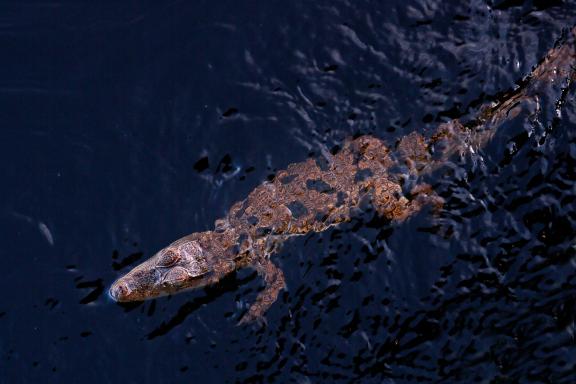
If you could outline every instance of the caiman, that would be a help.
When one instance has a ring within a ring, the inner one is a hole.
[[[233,205],[225,217],[216,221],[214,230],[190,234],[174,242],[114,282],[109,291],[111,297],[117,301],[139,301],[217,283],[227,274],[244,267],[254,268],[265,282],[265,286],[238,324],[264,319],[264,313],[276,300],[279,293],[285,286],[283,272],[269,258],[286,239],[292,236],[323,231],[330,227],[349,220],[368,204],[380,215],[393,222],[402,222],[429,204],[440,209],[442,201],[428,185],[410,182],[443,166],[451,156],[477,151],[488,143],[499,126],[516,115],[527,105],[538,106],[540,98],[553,96],[558,103],[574,78],[576,58],[575,27],[567,33],[563,42],[550,50],[542,61],[512,90],[495,102],[481,107],[475,119],[463,124],[458,120],[440,124],[432,134],[425,136],[414,132],[402,138],[394,148],[388,147],[384,141],[372,136],[362,136],[347,140],[336,154],[325,151],[317,158],[290,165],[276,174],[274,179],[258,186],[243,200]]]

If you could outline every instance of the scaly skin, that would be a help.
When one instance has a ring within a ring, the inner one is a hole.
[[[402,138],[394,150],[387,147],[383,141],[371,136],[364,136],[346,141],[339,152],[289,165],[286,170],[279,171],[273,181],[263,183],[252,191],[247,198],[233,205],[225,218],[216,221],[214,230],[191,234],[176,241],[116,281],[110,289],[110,296],[118,301],[142,300],[213,284],[229,273],[243,267],[254,268],[263,278],[266,285],[239,324],[263,319],[263,315],[274,302],[285,285],[283,273],[269,258],[288,237],[326,230],[333,225],[350,220],[360,208],[369,205],[380,215],[394,222],[401,222],[431,203],[438,210],[443,203],[426,184],[418,184],[408,189],[410,181],[441,167],[452,155],[480,149],[490,140],[499,125],[517,115],[524,105],[537,105],[543,93],[555,95],[558,101],[574,77],[576,58],[574,42],[575,28],[570,33],[564,44],[552,49],[521,86],[508,94],[497,104],[483,107],[477,119],[466,128],[457,120],[440,125],[434,134],[427,138],[415,132]]]

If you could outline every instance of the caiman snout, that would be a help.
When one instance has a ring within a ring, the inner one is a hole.
[[[117,302],[138,301],[170,294],[185,289],[191,289],[200,287],[210,283],[210,275],[211,269],[207,262],[205,252],[196,241],[185,241],[175,243],[162,250],[150,259],[141,264],[116,281],[109,290],[109,296]]]
[[[129,296],[132,291],[128,283],[118,281],[113,284],[109,290],[110,297],[116,301],[120,302],[129,300]]]

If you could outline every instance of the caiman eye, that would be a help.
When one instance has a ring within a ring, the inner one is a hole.
[[[189,275],[184,268],[178,267],[169,270],[165,275],[162,283],[164,287],[174,287],[179,285],[189,279]]]
[[[161,267],[165,268],[170,267],[177,263],[180,259],[180,256],[174,252],[170,250],[164,253],[160,258],[157,264],[158,267]]]

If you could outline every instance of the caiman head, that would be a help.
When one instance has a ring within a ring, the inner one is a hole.
[[[209,261],[210,257],[207,251],[203,249],[198,241],[184,238],[163,249],[146,261],[136,267],[120,278],[110,287],[109,294],[115,300],[121,302],[144,300],[177,292],[188,289],[198,288],[212,283],[213,269]]]

